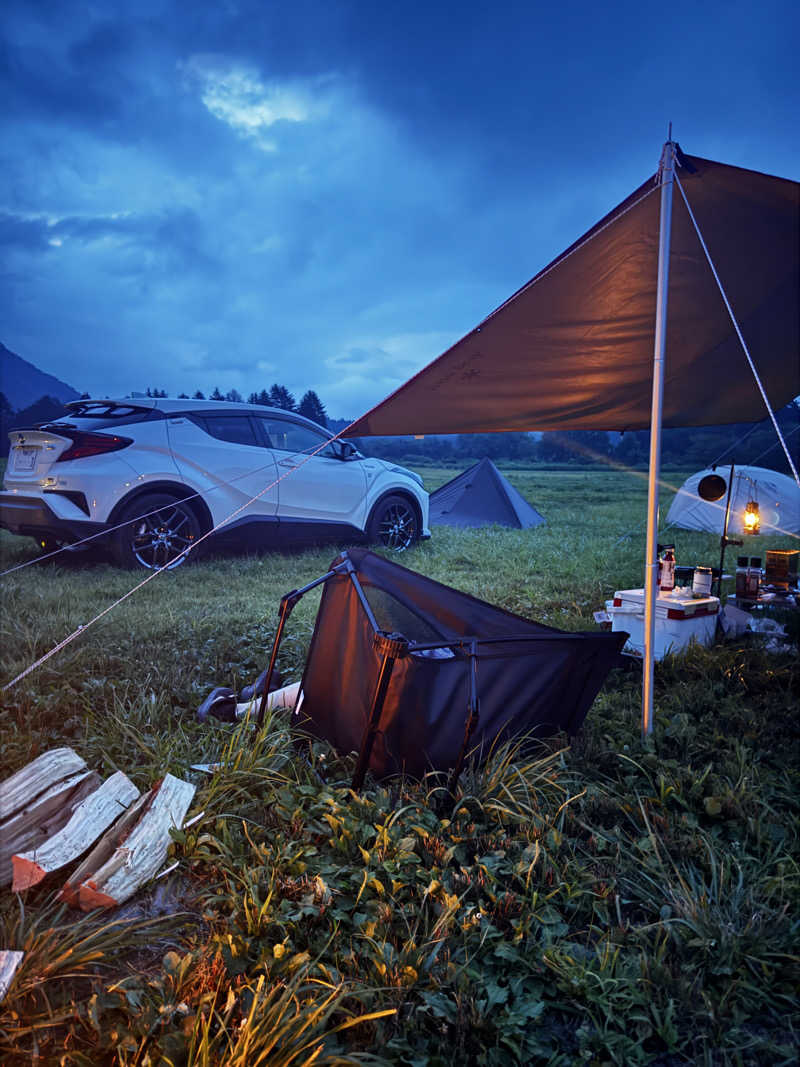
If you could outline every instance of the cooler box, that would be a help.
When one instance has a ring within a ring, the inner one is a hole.
[[[654,657],[659,660],[669,653],[679,652],[693,641],[703,645],[710,645],[714,639],[720,603],[717,597],[692,598],[685,589],[678,588],[672,593],[660,593],[656,602]],[[640,654],[644,654],[644,590],[640,588],[616,591],[609,610],[612,620],[612,631],[627,631],[630,636],[625,648]]]

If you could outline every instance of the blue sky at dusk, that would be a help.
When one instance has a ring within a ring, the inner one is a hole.
[[[120,395],[154,385],[170,392],[236,388],[245,395],[279,381],[298,395],[315,388],[332,415],[355,418],[444,350],[655,171],[669,120],[684,151],[789,178],[800,178],[798,2],[626,3],[371,3],[341,0],[167,2],[5,0],[0,15],[0,92],[3,102],[0,179],[0,341],[25,359],[94,395]]]

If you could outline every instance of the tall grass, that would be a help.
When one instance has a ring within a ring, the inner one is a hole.
[[[0,896],[3,946],[29,953],[0,1009],[0,1053],[8,1063],[123,1064],[349,1063],[458,1064],[793,1064],[800,971],[797,710],[800,694],[798,659],[745,640],[690,651],[657,665],[655,745],[642,746],[639,735],[640,681],[636,674],[614,673],[571,746],[563,737],[544,749],[513,741],[497,748],[482,767],[468,766],[452,799],[437,778],[372,783],[358,796],[348,789],[354,759],[293,733],[287,716],[276,712],[259,732],[252,724],[199,726],[193,712],[212,685],[248,682],[265,666],[281,595],[325,572],[337,548],[213,559],[163,575],[3,697],[0,761],[8,774],[48,747],[70,743],[100,772],[123,769],[144,787],[168,770],[197,783],[193,825],[174,837],[172,874],[141,893],[121,915],[76,917],[59,910],[48,881],[21,898]],[[435,529],[433,540],[404,555],[402,563],[502,606],[567,629],[592,628],[592,613],[618,588],[641,585],[645,485],[638,477],[596,472],[516,472],[508,476],[549,520],[535,531]],[[3,578],[1,674],[7,680],[137,581],[133,575],[72,555]],[[313,625],[318,595],[310,595],[292,614],[280,665],[288,681],[299,678]],[[717,538],[673,530],[679,562],[717,563]],[[27,559],[34,544],[2,535],[5,563]],[[425,470],[430,488],[453,472]],[[221,764],[211,776],[190,769],[194,763]]]

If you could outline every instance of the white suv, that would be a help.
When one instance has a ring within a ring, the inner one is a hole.
[[[11,431],[11,449],[0,500],[0,528],[36,538],[46,551],[99,533],[119,565],[152,568],[184,562],[186,549],[202,535],[224,523],[210,540],[260,548],[324,539],[363,539],[400,551],[428,536],[428,495],[419,476],[404,468],[362,455],[349,441],[328,442],[331,434],[308,419],[288,411],[254,405],[207,401],[138,398],[113,400],[82,400],[68,404],[63,417],[30,430]]]

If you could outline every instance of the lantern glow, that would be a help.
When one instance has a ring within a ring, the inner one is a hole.
[[[743,519],[743,525],[745,533],[754,535],[760,533],[760,524],[759,507],[758,502],[751,500],[746,504]]]

